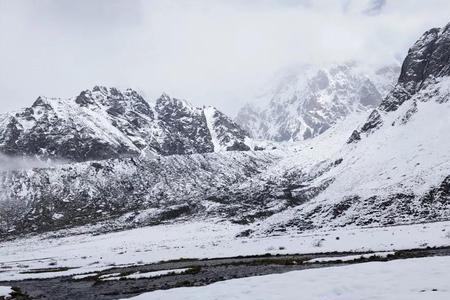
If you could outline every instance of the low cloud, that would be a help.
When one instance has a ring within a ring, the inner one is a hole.
[[[39,95],[66,97],[77,95],[80,91],[98,84],[123,88],[130,87],[143,92],[148,100],[153,100],[163,92],[193,101],[196,105],[211,104],[231,114],[256,93],[263,83],[279,69],[290,65],[303,63],[326,64],[332,61],[357,60],[374,65],[402,60],[411,44],[425,31],[431,27],[442,26],[449,22],[450,1],[444,0],[233,0],[226,1],[214,0],[156,0],[152,1],[130,0],[78,0],[30,0],[18,1],[0,0],[0,55],[2,59],[0,64],[0,112],[28,105]]]
[[[38,158],[27,157],[11,156],[5,155],[0,153],[0,171],[24,170],[28,169],[39,168],[44,168],[53,167],[59,164],[63,163],[63,162],[51,160],[42,160]]]

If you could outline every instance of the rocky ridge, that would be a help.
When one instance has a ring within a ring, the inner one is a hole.
[[[246,143],[247,134],[227,116],[212,107],[204,108],[196,108],[186,101],[170,97],[164,93],[157,101],[155,105],[150,105],[137,92],[130,89],[123,91],[117,89],[96,86],[91,90],[84,91],[74,98],[68,99],[59,99],[40,97],[29,107],[14,113],[0,115],[0,153],[13,156],[34,156],[44,159],[49,158],[76,161],[96,160],[149,154],[158,155],[189,154],[231,150],[248,150]]]

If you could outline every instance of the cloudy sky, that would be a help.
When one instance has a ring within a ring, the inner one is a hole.
[[[197,105],[210,104],[234,115],[243,102],[250,100],[279,69],[305,62],[321,64],[352,59],[364,61],[367,65],[379,65],[402,60],[411,44],[428,28],[443,26],[450,21],[450,0],[201,0],[29,0],[0,0],[0,112],[30,105],[37,96],[66,97],[75,96],[82,90],[98,85],[114,86],[122,88],[130,87],[142,92],[150,102],[164,92],[179,98],[185,98]]]

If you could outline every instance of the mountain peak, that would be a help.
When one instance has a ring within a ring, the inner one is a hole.
[[[159,98],[158,97],[158,101],[159,99],[164,100],[169,100],[172,98],[167,94],[169,93],[163,92]]]
[[[421,36],[409,50],[407,55],[402,65],[401,72],[396,86],[386,98],[381,102],[380,109],[384,111],[392,111],[397,109],[401,104],[409,99],[420,90],[425,88],[429,83],[433,84],[436,78],[450,76],[450,66],[448,63],[450,59],[450,23],[442,28],[434,28],[427,31]]]
[[[183,99],[180,99],[172,97],[165,93],[163,93],[156,101],[156,106],[168,106],[183,107],[194,108],[192,104],[188,101]]]
[[[31,107],[34,108],[38,107],[42,107],[51,108],[51,106],[48,100],[49,100],[48,98],[41,96],[39,96],[33,103]]]
[[[353,133],[348,142],[356,142],[361,139],[361,133],[368,135],[373,131],[379,128],[389,119],[388,123],[393,125],[407,123],[418,110],[418,103],[433,100],[439,103],[448,102],[448,96],[442,88],[446,89],[447,82],[444,78],[450,76],[450,23],[442,28],[434,28],[427,31],[419,38],[409,50],[407,55],[402,65],[401,72],[397,84],[383,100],[377,109],[373,111],[365,123]],[[397,112],[400,107],[404,108]],[[443,81],[444,88],[440,82]]]
[[[33,155],[79,161],[94,160],[138,155],[143,151],[165,155],[213,152],[212,133],[209,128],[202,108],[197,108],[185,100],[176,99],[164,94],[157,100],[155,106],[150,105],[142,96],[132,89],[121,91],[113,87],[96,86],[90,90],[83,90],[76,98],[51,100],[40,96],[32,106],[16,113],[14,118],[2,118],[0,126],[0,152],[16,155]],[[245,137],[235,123],[223,122],[231,126],[220,127],[220,136],[228,136],[219,141],[220,147],[234,141],[244,142]],[[224,115],[220,119],[228,119]]]
[[[348,62],[340,64],[334,63],[325,67],[316,67],[309,65],[302,66],[295,71],[291,70],[276,83],[274,89],[263,97],[261,102],[266,104],[244,106],[236,118],[237,122],[255,138],[268,139],[278,141],[293,141],[302,140],[314,137],[322,133],[339,121],[354,112],[367,111],[376,107],[381,101],[386,89],[391,85],[396,75],[389,76],[390,72],[397,72],[394,68],[388,68],[378,75],[376,72],[364,73],[356,62]]]

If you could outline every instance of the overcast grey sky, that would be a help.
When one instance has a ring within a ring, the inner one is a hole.
[[[311,62],[320,64],[351,59],[362,60],[369,64],[389,63],[403,58],[409,46],[428,28],[443,26],[450,21],[450,1],[445,0],[206,0],[32,0],[0,0],[0,112],[30,105],[39,95],[55,97],[69,97],[77,95],[80,91],[97,85],[116,86],[120,88],[131,87],[141,92],[151,102],[164,92],[179,98],[185,98],[197,105],[213,105],[230,114],[235,114],[240,105],[250,99],[267,80],[279,69],[293,64]]]

